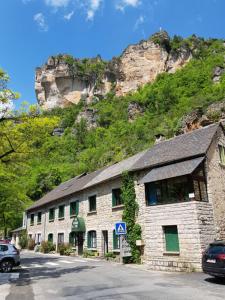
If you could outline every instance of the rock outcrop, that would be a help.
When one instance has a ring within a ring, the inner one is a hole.
[[[109,92],[113,90],[118,97],[134,91],[140,86],[150,82],[154,81],[158,74],[165,72],[174,72],[186,64],[192,58],[191,50],[184,47],[173,51],[169,47],[169,35],[165,32],[159,32],[148,39],[142,41],[137,44],[128,46],[119,58],[114,58],[108,62],[103,62],[99,57],[95,59],[90,59],[90,63],[95,64],[100,61],[105,66],[100,78],[93,73],[89,76],[81,76],[75,67],[71,72],[71,67],[68,63],[68,55],[59,55],[54,57],[50,57],[45,65],[36,69],[35,89],[38,102],[43,109],[51,109],[55,107],[65,107],[73,103],[77,103],[84,100],[86,104],[97,101],[103,97]],[[85,65],[83,60],[74,59],[76,66]]]
[[[187,115],[183,117],[180,124],[180,128],[177,133],[177,134],[181,134],[189,132],[203,127],[214,123],[215,122],[220,122],[225,125],[225,102],[223,99],[223,101],[213,103],[213,104],[209,105],[205,112],[201,109],[197,109],[193,111]]]

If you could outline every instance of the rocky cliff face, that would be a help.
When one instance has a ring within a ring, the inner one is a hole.
[[[188,62],[192,58],[191,50],[187,48],[180,48],[175,51],[171,51],[169,47],[169,37],[166,32],[160,32],[145,40],[135,45],[131,45],[126,48],[120,57],[114,58],[108,62],[104,62],[99,58],[84,60],[72,59],[71,56],[63,55],[49,58],[46,64],[36,70],[35,89],[38,102],[43,109],[51,109],[55,107],[65,107],[72,103],[77,103],[82,100],[88,103],[98,100],[105,96],[108,92],[113,91],[118,97],[134,91],[140,86],[150,82],[154,81],[158,74],[165,72],[174,72]],[[97,70],[101,68],[101,73]]]

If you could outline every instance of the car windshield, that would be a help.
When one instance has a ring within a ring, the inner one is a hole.
[[[225,246],[223,245],[211,245],[208,250],[207,253],[210,254],[225,254]]]

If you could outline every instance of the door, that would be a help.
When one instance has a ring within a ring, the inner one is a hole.
[[[108,253],[108,231],[104,230],[103,232],[102,230],[103,245],[103,254],[106,255],[104,254]]]
[[[78,252],[78,255],[82,255],[83,253],[83,244],[84,240],[83,236],[83,232],[78,232],[77,235]]]

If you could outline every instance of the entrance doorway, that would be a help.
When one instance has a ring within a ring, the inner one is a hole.
[[[103,230],[102,233],[102,241],[103,248],[102,251],[104,256],[107,252],[108,254],[108,232],[107,230]]]
[[[69,237],[69,241],[72,246],[75,247],[76,247],[78,255],[82,255],[83,253],[83,242],[84,244],[83,232],[71,232]]]

